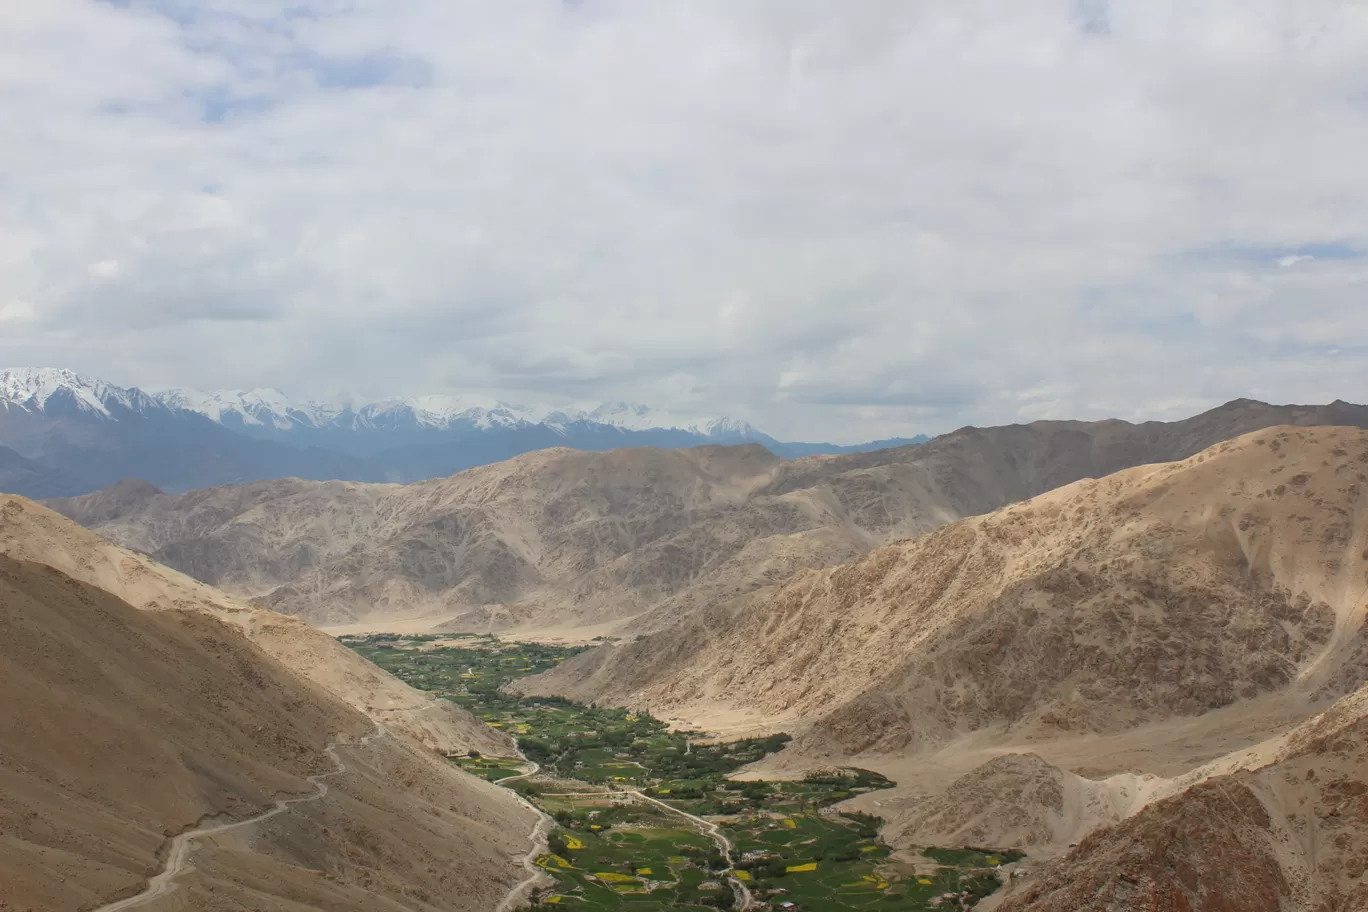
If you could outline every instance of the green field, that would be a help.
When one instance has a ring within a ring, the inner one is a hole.
[[[542,908],[665,910],[734,907],[730,877],[746,884],[760,909],[791,902],[798,912],[850,912],[869,908],[899,912],[971,905],[1000,885],[995,869],[1022,856],[978,847],[926,847],[918,860],[894,860],[878,834],[879,819],[840,811],[831,805],[894,784],[876,772],[857,769],[830,769],[798,781],[734,781],[728,775],[785,746],[787,735],[723,743],[702,743],[700,732],[676,732],[644,712],[587,706],[555,698],[519,698],[500,689],[511,680],[555,667],[583,649],[508,642],[486,635],[343,637],[342,642],[414,686],[445,696],[516,738],[523,753],[542,767],[539,775],[510,784],[556,820],[549,853],[538,863],[555,878],[555,886],[535,897]],[[465,769],[492,781],[518,774],[518,761],[475,756],[453,759]],[[678,812],[714,822],[734,847],[729,860],[702,827]],[[948,907],[941,898],[949,892],[958,898]]]

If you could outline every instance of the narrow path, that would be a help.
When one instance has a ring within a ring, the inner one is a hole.
[[[706,835],[713,839],[728,862],[728,868],[723,872],[736,898],[735,910],[749,910],[755,901],[747,886],[735,874],[734,847],[718,825],[651,797],[638,790],[619,789],[581,792],[545,793],[547,797],[608,797],[629,795],[657,806],[669,812],[686,818]],[[526,777],[518,776],[500,780],[500,783]],[[504,912],[502,908],[497,912]]]
[[[494,912],[509,912],[525,900],[532,889],[540,883],[550,880],[550,876],[537,865],[537,859],[548,850],[547,839],[554,821],[544,812],[517,792],[512,791],[520,804],[536,813],[537,821],[529,835],[530,846],[521,863],[529,875],[511,888]],[[530,768],[521,773],[496,780],[493,784],[501,786],[537,775],[541,768],[537,762],[528,760],[526,765]]]
[[[245,820],[200,826],[172,838],[162,871],[153,877],[141,893],[97,908],[92,912],[114,912],[139,906],[170,893],[176,889],[175,881],[189,866],[192,844],[202,837],[222,833],[262,822],[284,812],[294,805],[318,800],[328,795],[328,785],[324,780],[345,772],[346,765],[336,751],[337,742],[334,736],[323,750],[335,764],[334,770],[306,777],[315,787],[315,792],[277,800],[271,809]],[[388,737],[388,731],[377,723],[375,731],[357,741],[356,745],[364,745],[380,737]]]
[[[551,819],[528,801],[519,796],[520,801],[527,807],[537,812],[538,816],[537,821],[529,835],[531,847],[522,860],[523,867],[528,872],[528,876],[510,889],[508,893],[496,908],[494,912],[508,912],[526,899],[528,891],[549,877],[535,862],[542,854],[550,831]]]
[[[745,883],[736,876],[734,849],[730,841],[721,831],[718,825],[679,809],[636,790],[629,790],[628,793],[668,811],[686,818],[696,824],[715,841],[728,863],[728,868],[724,872],[736,899],[735,909],[743,912],[750,909],[753,903],[753,897]]]

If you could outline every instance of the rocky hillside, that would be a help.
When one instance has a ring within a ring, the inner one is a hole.
[[[1021,879],[1002,897],[998,912],[1128,912],[1139,909],[1173,912],[1210,909],[1226,912],[1265,912],[1272,909],[1351,910],[1368,907],[1368,692],[1364,688],[1278,741],[1275,752],[1254,767],[1202,780],[1169,798],[1150,804],[1133,817],[1090,835],[1065,857]]]
[[[970,732],[1008,728],[1017,733],[1113,732],[1175,717],[1194,717],[1241,701],[1294,689],[1309,700],[1331,700],[1368,679],[1368,636],[1361,599],[1368,562],[1368,432],[1356,429],[1279,427],[1225,442],[1184,461],[1129,469],[1100,480],[1088,480],[872,553],[855,563],[801,575],[792,581],[695,614],[635,643],[600,648],[520,686],[529,691],[649,706],[658,713],[751,712],[802,732],[798,746],[811,756],[920,751],[943,745]]]
[[[295,673],[395,731],[411,735],[434,750],[457,752],[474,749],[486,754],[510,756],[517,752],[511,740],[447,701],[438,701],[380,670],[306,623],[244,602],[110,542],[43,507],[22,498],[0,495],[0,553],[53,566],[77,579],[104,589],[139,608],[197,610],[229,623]]]
[[[404,737],[381,727],[327,691],[305,680],[243,635],[243,629],[193,607],[144,610],[50,566],[0,555],[0,820],[4,821],[0,874],[5,908],[77,912],[140,894],[170,864],[172,890],[143,903],[141,908],[292,912],[303,908],[349,910],[476,910],[492,908],[524,874],[515,857],[526,850],[533,817],[505,791],[476,780]],[[185,853],[171,850],[176,835],[237,820],[245,823],[211,838],[185,841]],[[5,504],[3,527],[9,530],[15,502]]]
[[[958,431],[922,445],[857,454],[781,460],[758,446],[608,452],[541,451],[446,478],[407,486],[287,480],[166,495],[145,484],[127,483],[93,494],[51,502],[53,507],[111,538],[207,582],[321,624],[426,615],[449,630],[588,625],[631,619],[634,631],[659,629],[751,591],[788,580],[797,572],[844,563],[877,547],[1088,477],[1099,477],[1130,466],[1183,458],[1242,432],[1278,424],[1368,424],[1368,408],[1341,403],[1302,407],[1241,401],[1174,423],[1058,422]]]

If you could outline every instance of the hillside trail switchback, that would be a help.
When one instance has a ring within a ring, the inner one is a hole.
[[[193,842],[203,837],[222,833],[260,823],[286,811],[294,805],[320,800],[328,794],[328,785],[324,780],[345,772],[347,767],[337,752],[337,740],[334,735],[323,750],[335,764],[334,770],[308,776],[307,780],[316,785],[313,793],[278,799],[270,809],[247,819],[232,822],[201,825],[173,837],[168,848],[163,870],[152,878],[145,889],[136,895],[98,907],[91,912],[112,912],[139,907],[176,890],[176,879],[189,868]],[[357,746],[363,746],[378,738],[390,736],[388,730],[377,723],[375,731],[353,743]]]

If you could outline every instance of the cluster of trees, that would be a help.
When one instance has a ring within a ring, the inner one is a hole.
[[[791,740],[791,736],[781,733],[769,737],[707,746],[696,746],[689,752],[680,751],[670,754],[663,754],[653,759],[651,765],[656,775],[666,779],[706,779],[719,776],[723,776],[779,750]]]
[[[865,839],[877,837],[883,819],[870,814],[854,811],[841,812],[840,816],[855,823],[858,836]]]
[[[564,809],[556,811],[551,815],[555,821],[563,827],[584,829],[590,826],[597,826],[602,832],[611,829],[614,822],[615,812],[621,809],[609,808],[598,812],[592,817],[586,811],[573,811]]]
[[[738,863],[736,867],[750,872],[754,878],[779,878],[787,876],[787,863],[784,859],[777,857],[765,859],[755,859]]]
[[[699,866],[713,871],[721,871],[729,868],[729,863],[725,856],[713,845],[706,848],[692,845],[682,845],[677,848],[681,855],[687,856]]]

